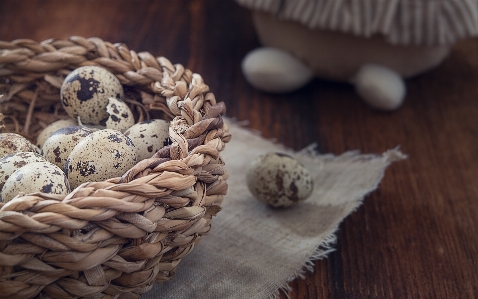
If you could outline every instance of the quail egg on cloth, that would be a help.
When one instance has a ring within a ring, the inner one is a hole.
[[[0,192],[5,182],[10,176],[12,174],[17,170],[26,165],[30,163],[37,162],[45,162],[47,161],[44,157],[37,153],[33,152],[20,152],[8,155],[0,159]]]
[[[0,159],[7,155],[19,152],[39,152],[39,149],[34,145],[27,139],[19,134],[13,133],[0,133]]]
[[[37,192],[60,194],[67,195],[70,191],[69,184],[62,170],[55,165],[49,162],[34,162],[26,165],[15,171],[6,181],[2,189],[1,195],[3,203],[9,201],[21,192],[27,194]]]
[[[138,160],[141,160],[149,158],[153,155],[160,149],[165,146],[169,145],[171,142],[169,138],[169,122],[161,119],[154,119],[152,120],[144,121],[136,124],[130,127],[124,134],[130,138],[135,145],[138,157]]]
[[[125,130],[129,128],[135,124],[133,113],[125,102],[111,96],[108,100],[108,104],[106,108],[107,114],[109,115],[106,121],[106,128],[121,131]]]
[[[70,118],[66,119],[61,119],[51,123],[42,130],[38,136],[36,141],[36,145],[41,149],[44,143],[48,138],[52,134],[56,131],[62,128],[70,126],[74,126],[78,125],[78,121],[75,119]]]
[[[287,207],[296,204],[301,201],[306,199],[313,192],[313,181],[309,171],[297,160],[290,156],[282,153],[276,153],[270,152],[255,159],[249,167],[246,176],[247,185],[252,194],[259,200],[274,207]]]
[[[118,131],[110,129],[104,129],[92,133],[82,139],[73,149],[68,158],[64,168],[70,184],[73,189],[86,182],[101,181],[122,175],[133,166],[136,164],[137,160],[136,150],[134,145],[130,138]]]
[[[65,110],[69,116],[75,119],[80,119],[82,123],[98,125],[109,117],[106,108],[110,97],[122,100],[124,96],[123,88],[118,78],[111,72],[103,68],[95,66],[84,66],[76,69],[69,73],[62,84],[60,92],[61,102]]]
[[[42,153],[45,158],[50,162],[56,165],[62,169],[64,169],[64,166],[69,155],[73,149],[83,138],[87,136],[94,131],[86,127],[80,126],[70,126],[58,130],[51,135],[45,142],[42,149]]]

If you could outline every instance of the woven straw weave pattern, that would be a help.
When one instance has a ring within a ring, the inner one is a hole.
[[[138,96],[139,101],[131,101],[141,120],[149,117],[149,113],[156,112],[171,120],[169,131],[172,144],[165,147],[151,158],[140,161],[122,176],[103,181],[83,184],[66,196],[37,193],[20,196],[5,204],[0,204],[0,298],[137,298],[152,288],[154,281],[160,282],[170,279],[182,257],[191,252],[203,234],[209,231],[212,217],[220,211],[220,205],[227,190],[227,172],[219,154],[231,137],[222,119],[225,109],[224,103],[218,103],[200,75],[195,74],[178,64],[174,65],[163,57],[154,57],[147,52],[137,53],[128,49],[124,44],[112,44],[97,38],[72,37],[66,40],[49,40],[39,43],[30,40],[0,41],[0,92],[4,94],[0,100],[7,128],[32,138],[37,135],[42,123],[62,117],[58,107],[60,82],[73,68],[86,65],[102,66],[114,73],[125,87]],[[49,107],[54,107],[54,113],[47,113]]]

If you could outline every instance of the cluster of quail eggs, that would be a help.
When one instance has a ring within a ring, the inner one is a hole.
[[[95,66],[85,66],[73,70],[65,79],[61,88],[61,104],[70,118],[53,122],[38,135],[35,145],[22,136],[14,133],[0,133],[0,179],[1,201],[7,202],[19,194],[40,192],[66,195],[84,182],[101,181],[122,175],[139,161],[150,157],[161,148],[169,144],[169,123],[161,118],[135,123],[134,115],[123,99],[124,95],[123,87],[117,77],[106,69]]]

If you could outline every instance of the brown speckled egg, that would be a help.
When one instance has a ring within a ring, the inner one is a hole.
[[[52,134],[56,131],[62,128],[70,126],[74,126],[78,125],[78,121],[75,119],[70,118],[68,119],[63,119],[53,122],[44,128],[37,137],[36,144],[41,149],[44,143],[48,138]]]
[[[106,129],[112,129],[120,131],[123,131],[129,128],[135,124],[133,113],[125,102],[114,98],[109,98],[109,101],[106,110],[109,116],[106,122]]]
[[[44,157],[37,153],[31,152],[20,152],[8,155],[0,159],[0,190],[2,189],[5,182],[9,177],[12,174],[17,170],[27,164],[35,162],[45,162],[47,161]]]
[[[247,172],[247,185],[252,194],[259,200],[274,207],[287,207],[296,204],[301,201],[306,199],[313,192],[313,180],[308,170],[294,158],[288,155],[280,153],[271,153],[260,156],[252,162]]]
[[[48,162],[34,162],[26,165],[15,171],[7,180],[3,186],[1,195],[3,203],[9,201],[21,192],[27,194],[37,192],[60,194],[67,195],[70,191],[69,184],[62,170],[55,165]]]
[[[86,127],[78,126],[69,126],[56,131],[46,140],[43,146],[42,151],[43,156],[50,162],[56,165],[63,170],[67,159],[69,155],[73,149],[83,138],[87,136],[94,131]]]
[[[108,118],[108,114],[105,109],[108,103],[108,98],[113,97],[122,100],[124,96],[123,88],[117,77],[109,71],[103,68],[95,66],[83,66],[72,71],[65,79],[61,88],[61,102],[68,115],[76,120],[79,116],[82,123],[87,124],[99,124]]]
[[[39,149],[34,145],[30,141],[24,137],[18,134],[14,133],[0,133],[0,159],[7,155],[19,152],[35,152],[39,153]]]
[[[130,138],[118,131],[109,129],[95,131],[84,138],[76,145],[70,154],[65,165],[65,171],[72,188],[75,188],[85,182],[94,181],[103,181],[107,179],[120,176],[136,164],[137,160],[135,147]]]
[[[131,138],[136,147],[138,158],[138,160],[142,160],[150,157],[163,147],[172,143],[169,137],[169,122],[161,119],[154,119],[135,124],[126,131],[125,135]]]

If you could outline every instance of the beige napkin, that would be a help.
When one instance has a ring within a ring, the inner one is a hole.
[[[177,274],[169,281],[157,286],[141,297],[150,299],[164,298],[278,298],[280,289],[288,289],[288,282],[313,269],[313,261],[324,257],[332,251],[336,238],[334,234],[342,220],[362,203],[364,196],[376,189],[384,174],[385,169],[392,162],[406,157],[397,149],[390,150],[381,155],[362,155],[357,152],[349,152],[339,156],[326,155],[315,156],[311,147],[299,153],[292,152],[261,137],[255,133],[229,121],[232,138],[222,155],[230,174],[228,194],[223,202],[223,210],[213,219],[211,232],[203,238],[190,255],[184,258],[178,267]],[[269,208],[252,197],[247,188],[245,181],[246,168],[255,157],[270,151],[287,152],[297,157],[309,170],[314,178],[315,189],[310,198],[293,208],[281,209]]]

